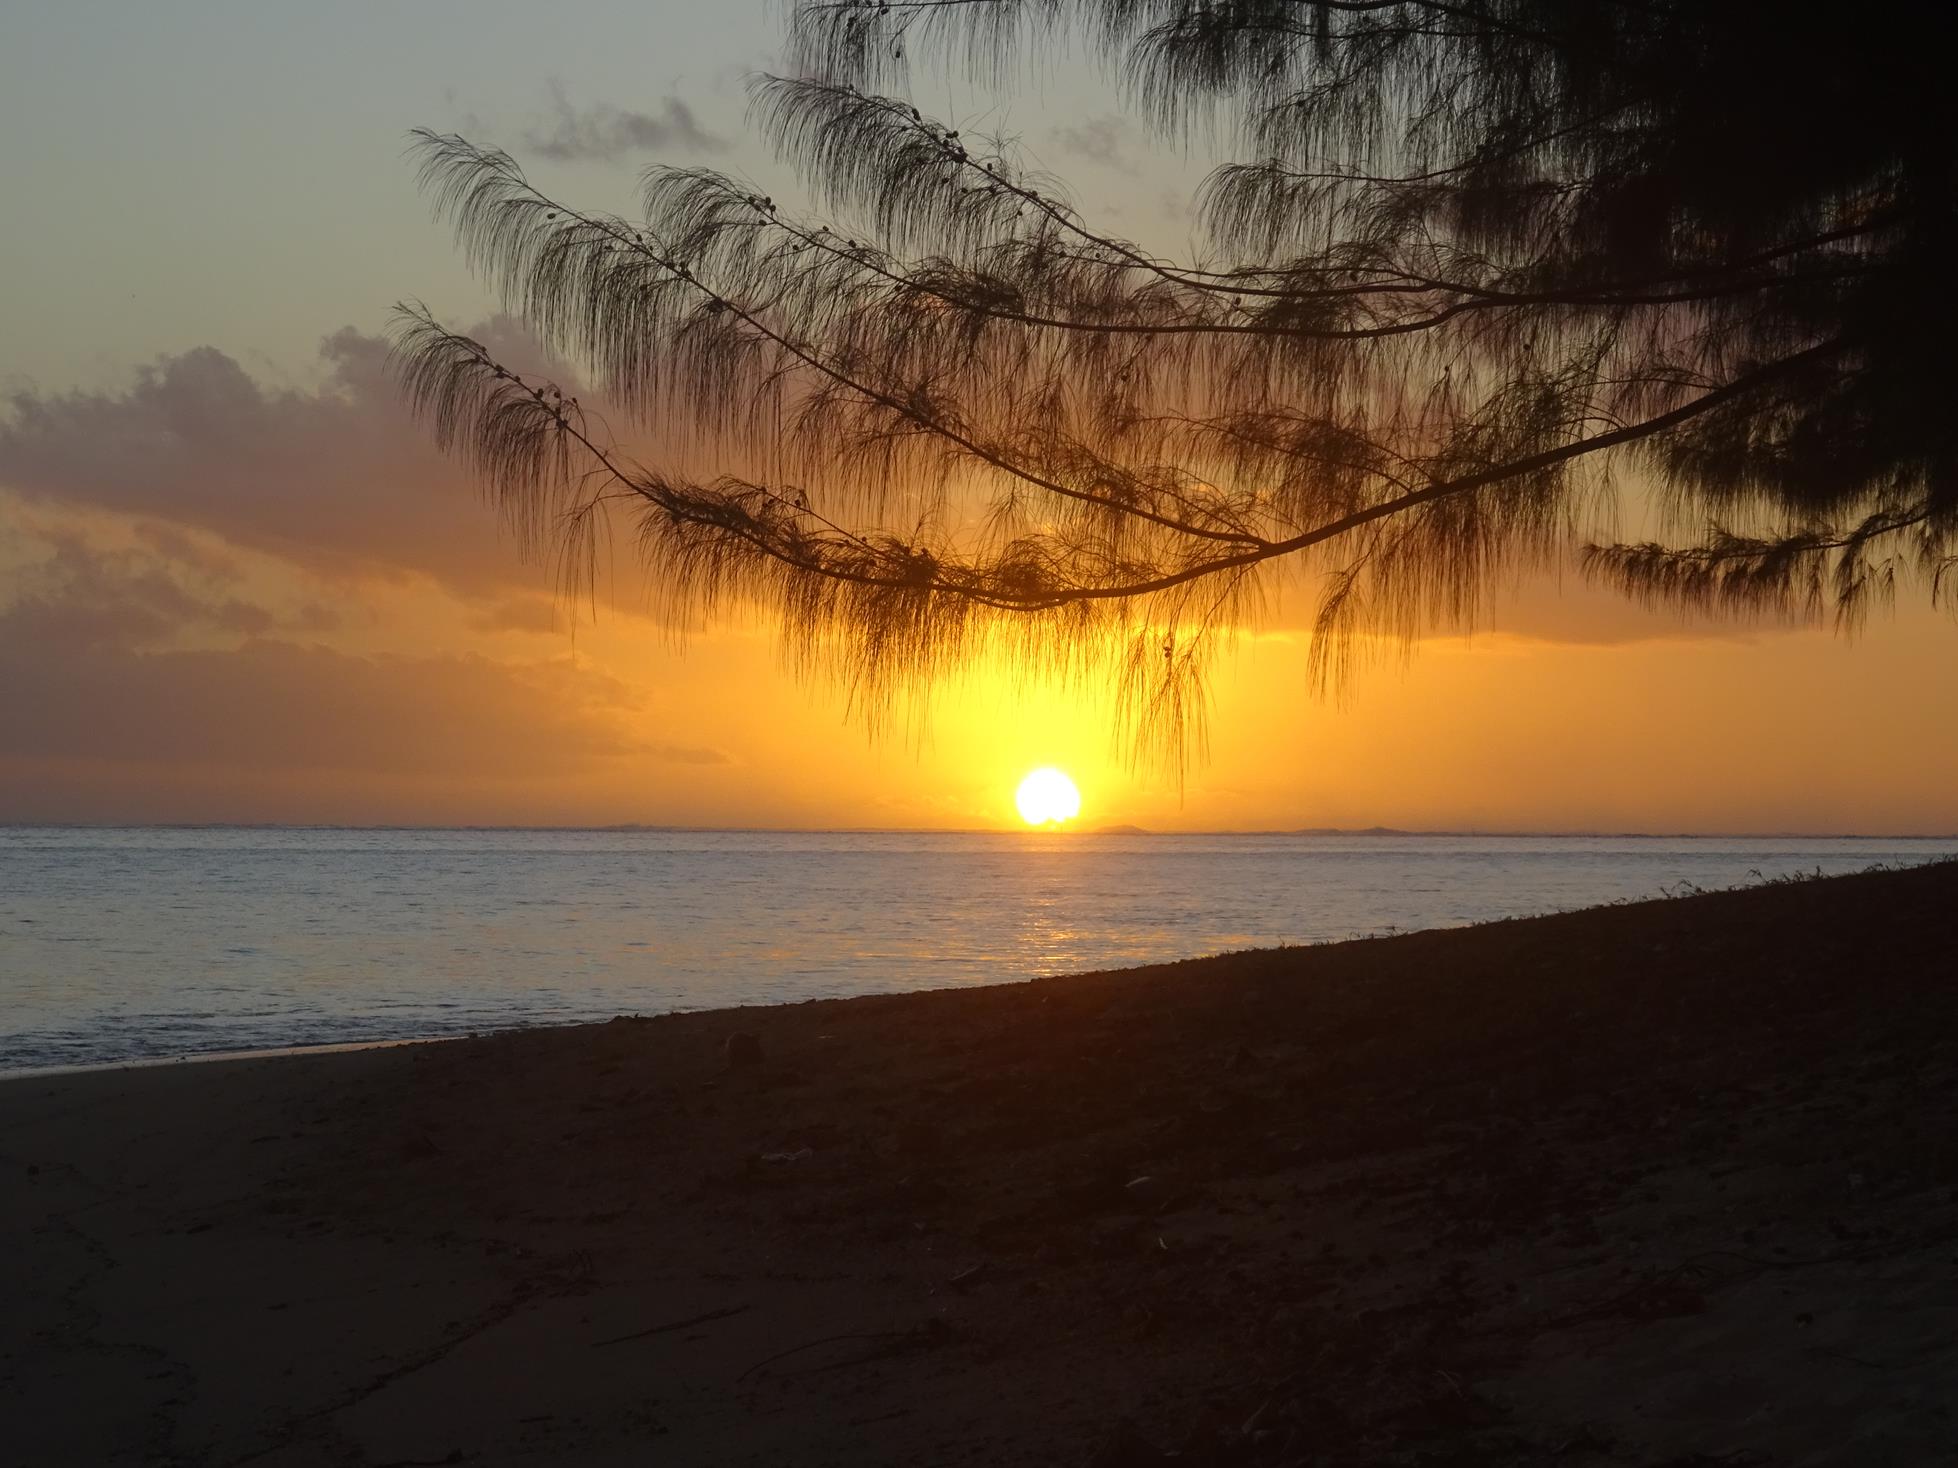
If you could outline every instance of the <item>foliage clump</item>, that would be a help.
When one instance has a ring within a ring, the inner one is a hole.
[[[418,135],[423,182],[511,309],[625,418],[616,438],[577,402],[410,307],[396,340],[403,381],[444,441],[472,458],[519,528],[582,557],[614,510],[630,511],[655,591],[678,618],[706,617],[736,600],[770,608],[805,661],[841,672],[873,708],[902,685],[994,651],[1078,675],[1111,666],[1143,741],[1174,756],[1190,749],[1206,654],[1218,632],[1252,618],[1279,575],[1304,571],[1319,591],[1315,668],[1329,675],[1361,628],[1403,635],[1471,623],[1501,577],[1570,555],[1633,595],[1719,609],[1854,619],[1905,576],[1939,584],[1958,558],[1958,449],[1950,410],[1955,109],[1925,6],[1851,18],[1841,8],[1633,0],[800,0],[791,16],[793,74],[754,83],[758,125],[808,187],[810,214],[709,169],[653,167],[639,219],[580,212],[535,190],[512,158],[452,136]],[[1168,261],[1096,225],[1005,139],[965,136],[906,99],[911,67],[942,62],[1002,86],[1031,47],[1084,42],[1163,136],[1210,130],[1242,158],[1211,173],[1199,198],[1208,256]],[[1662,495],[1679,542],[1587,544],[1593,509],[1630,467]]]

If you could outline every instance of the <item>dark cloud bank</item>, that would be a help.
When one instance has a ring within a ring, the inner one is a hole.
[[[288,816],[277,778],[321,775],[418,782],[449,791],[514,782],[569,782],[633,764],[725,764],[715,750],[660,741],[642,732],[636,691],[565,656],[514,662],[447,650],[415,655],[356,655],[304,639],[332,614],[312,607],[285,616],[224,591],[198,588],[139,556],[104,556],[69,545],[56,555],[62,566],[0,612],[0,616],[0,819],[213,818],[214,808],[170,806],[168,792],[188,779],[216,792],[272,781],[250,819]],[[185,636],[228,636],[230,645],[183,647]],[[104,774],[123,778],[121,794],[105,793]]]
[[[0,485],[32,501],[99,508],[208,530],[239,546],[270,552],[319,573],[371,575],[378,571],[422,572],[466,595],[541,584],[538,568],[524,565],[473,488],[411,419],[385,372],[387,342],[347,328],[322,343],[328,378],[317,391],[270,388],[255,382],[234,359],[213,347],[201,347],[141,369],[127,392],[14,393],[0,419]],[[483,328],[491,338],[512,336],[506,327]]]
[[[0,534],[27,563],[0,595],[0,819],[282,817],[277,782],[302,771],[442,784],[573,779],[624,765],[725,763],[723,754],[648,732],[636,690],[565,655],[513,660],[439,646],[397,656],[349,652],[329,643],[375,581],[425,575],[465,602],[481,632],[549,630],[545,573],[522,562],[479,496],[406,415],[384,373],[386,343],[348,329],[324,342],[328,379],[318,391],[266,388],[221,351],[204,347],[144,368],[126,393],[14,393],[0,417],[0,487],[33,513],[11,522],[0,499]],[[298,569],[282,598],[251,590],[227,546],[266,553]],[[103,550],[68,511],[109,511],[127,517],[134,544]],[[183,780],[201,781],[217,806],[179,809],[158,793]],[[260,781],[266,805],[235,810],[222,794]]]

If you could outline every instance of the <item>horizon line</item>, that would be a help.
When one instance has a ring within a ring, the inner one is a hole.
[[[20,820],[0,818],[0,830],[260,830],[410,832],[573,832],[593,834],[667,833],[686,834],[993,836],[997,835],[1199,837],[1316,837],[1537,839],[1958,841],[1958,831],[1925,833],[1776,830],[1652,831],[1579,829],[1336,827],[1205,828],[1161,830],[1121,822],[1098,826],[1018,827],[820,826],[710,825],[644,822],[584,823],[507,823],[401,822]]]

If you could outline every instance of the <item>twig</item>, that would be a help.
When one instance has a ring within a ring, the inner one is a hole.
[[[1891,1366],[1845,1352],[1823,1347],[1810,1347],[1810,1354],[1839,1360],[1869,1369],[1886,1372],[1895,1369]]]
[[[1886,1241],[1875,1245],[1805,1258],[1771,1259],[1729,1249],[1705,1250],[1660,1273],[1651,1275],[1601,1303],[1556,1317],[1546,1323],[1549,1327],[1560,1328],[1589,1323],[1612,1316],[1642,1296],[1692,1277],[1705,1278],[1707,1262],[1718,1259],[1733,1259],[1753,1267],[1756,1273],[1777,1270],[1793,1270],[1890,1256],[1911,1247],[1927,1247],[1927,1243],[1905,1244],[1900,1241]],[[1735,1274],[1716,1282],[1715,1287],[1738,1282],[1745,1274]]]
[[[719,1309],[690,1317],[657,1325],[633,1332],[593,1342],[594,1347],[608,1346],[671,1332],[737,1315],[751,1309],[750,1305],[744,1304]]]
[[[924,1341],[941,1335],[946,1330],[941,1322],[934,1320],[922,1325],[893,1331],[843,1333],[811,1340],[770,1356],[749,1366],[736,1378],[737,1382],[775,1363],[797,1354],[825,1345],[848,1341]]]

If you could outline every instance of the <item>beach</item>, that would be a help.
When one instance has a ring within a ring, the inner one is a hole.
[[[5,1462],[235,1465],[1145,1463],[1913,1464],[1947,1459],[1958,1439],[1958,1135],[1950,1102],[1958,1079],[1958,865],[1946,863],[1469,927],[995,986],[698,1012],[371,1050],[13,1079],[0,1084],[0,1414]]]

